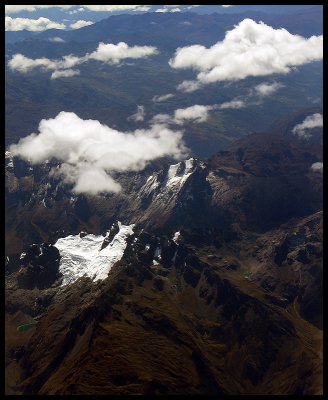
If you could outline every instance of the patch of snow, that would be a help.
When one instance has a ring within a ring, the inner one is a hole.
[[[41,203],[43,204],[45,208],[47,208],[45,203],[45,199],[42,199]]]
[[[59,250],[61,257],[59,270],[63,275],[63,279],[62,286],[70,284],[85,275],[91,278],[95,281],[99,280],[103,280],[107,277],[110,270],[113,265],[122,258],[125,249],[127,245],[126,238],[133,234],[133,230],[134,224],[130,225],[123,225],[118,221],[119,231],[114,237],[110,244],[101,250],[100,250],[104,239],[102,235],[97,236],[92,234],[87,234],[81,238],[80,235],[70,235],[64,238],[58,239],[54,246]]]
[[[168,172],[166,186],[168,189],[178,186],[181,188],[189,177],[193,172],[194,162],[194,157],[174,165],[170,165]],[[184,163],[184,166],[183,173],[178,173],[178,171],[182,169],[182,163]]]
[[[157,180],[157,176],[155,175],[156,176],[150,175],[152,176],[149,176],[146,182],[146,183],[142,189],[141,192],[148,194],[151,192],[152,192],[158,187],[160,183]]]
[[[159,265],[159,264],[154,258],[153,261],[153,265]]]
[[[8,167],[13,168],[14,166],[13,161],[13,157],[11,152],[7,151],[5,151],[5,159],[8,160],[9,160],[7,164]]]
[[[172,240],[177,244],[178,244],[178,239],[180,235],[180,231],[179,231],[175,232],[175,233]]]
[[[150,245],[148,244],[147,243],[144,250],[147,251],[150,249]]]
[[[22,254],[21,252],[20,259],[23,259],[26,255],[26,254],[24,251]]]

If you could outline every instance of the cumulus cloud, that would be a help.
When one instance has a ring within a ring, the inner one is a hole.
[[[151,121],[152,123],[169,124],[176,124],[181,125],[187,121],[197,123],[205,122],[207,120],[209,111],[218,108],[218,105],[194,105],[183,109],[179,109],[175,110],[173,116],[166,114],[158,114],[153,117]]]
[[[58,70],[54,71],[51,75],[51,79],[55,79],[63,77],[71,77],[75,76],[80,75],[80,71],[79,70],[69,69],[65,69],[63,70]]]
[[[60,168],[54,169],[52,173],[61,178],[64,182],[72,184],[74,192],[96,194],[103,192],[116,192],[120,190],[120,186],[110,174],[114,171],[137,171],[143,169],[150,161],[163,156],[171,156],[178,160],[186,156],[187,150],[182,139],[182,132],[172,130],[161,124],[154,124],[148,129],[139,129],[132,132],[121,132],[102,124],[96,120],[84,120],[80,118],[73,112],[61,112],[55,118],[41,120],[39,127],[39,133],[34,133],[20,140],[17,144],[11,145],[9,150],[13,155],[18,156],[34,164],[39,164],[52,159],[62,162]]]
[[[129,117],[128,116],[128,120],[132,120],[136,122],[139,122],[144,120],[145,114],[145,110],[143,105],[139,106],[138,104],[137,108],[137,112]]]
[[[122,41],[116,45],[112,44],[107,44],[100,42],[96,51],[93,52],[82,57],[78,57],[73,55],[66,55],[60,60],[53,60],[46,58],[31,59],[21,54],[16,54],[8,61],[8,65],[11,70],[23,73],[27,73],[34,69],[39,68],[44,71],[51,70],[61,70],[73,68],[75,66],[86,62],[90,60],[96,60],[108,63],[116,64],[120,62],[120,60],[128,58],[143,58],[158,53],[157,47],[147,46],[135,46],[131,47]],[[73,76],[71,71],[68,73],[72,75],[65,75],[67,76]]]
[[[306,139],[310,137],[311,137],[311,133],[308,131],[314,128],[321,127],[323,127],[323,118],[322,114],[318,113],[314,114],[306,117],[302,123],[301,124],[297,124],[292,130],[293,134]]]
[[[193,92],[199,89],[201,86],[200,82],[188,80],[186,80],[177,86],[177,90],[187,93]]]
[[[275,82],[271,84],[266,82],[264,82],[254,87],[254,93],[262,97],[264,97],[269,96],[275,92],[279,89],[283,87],[283,85],[279,83]]]
[[[194,106],[189,107],[184,109],[179,109],[175,110],[174,115],[174,119],[176,123],[180,124],[184,122],[186,120],[190,120],[197,123],[203,122],[207,120],[208,116],[208,111],[212,110],[215,106],[194,105]]]
[[[104,62],[111,63],[119,63],[122,59],[131,58],[135,59],[149,57],[147,56],[158,54],[157,48],[152,46],[135,46],[129,47],[125,42],[121,42],[116,45],[112,44],[106,44],[102,42],[98,45],[97,50],[88,55],[87,54],[88,59],[92,59]]]
[[[230,31],[226,32],[225,39],[209,48],[199,45],[193,45],[177,49],[174,56],[169,62],[170,67],[182,69],[191,68],[198,70],[197,80],[204,85],[215,82],[239,80],[251,76],[263,76],[278,73],[286,74],[291,71],[293,67],[314,61],[321,60],[323,56],[323,36],[313,36],[307,39],[301,36],[291,34],[285,29],[275,29],[262,22],[258,23],[248,18],[242,21]]]
[[[215,110],[230,109],[237,109],[241,108],[246,107],[246,103],[242,100],[236,99],[221,104],[207,105],[195,105],[182,109],[178,109],[174,111],[173,116],[166,114],[158,114],[154,116],[151,120],[152,123],[169,124],[176,124],[181,125],[187,121],[197,123],[205,122],[208,118],[209,111]]]
[[[34,69],[39,68],[43,70],[54,70],[71,68],[86,61],[84,57],[77,57],[73,55],[67,55],[62,58],[62,60],[52,60],[45,58],[32,59],[25,56],[21,54],[15,54],[12,58],[8,63],[10,69],[15,70],[22,73],[27,73]]]
[[[71,24],[70,27],[73,29],[79,29],[83,27],[92,25],[95,23],[91,21],[79,20],[77,21],[76,22]]]
[[[51,42],[65,42],[65,40],[59,37],[55,37],[47,39]]]
[[[246,106],[245,102],[241,100],[233,100],[231,101],[222,103],[222,104],[217,107],[220,109],[237,109],[242,108]]]
[[[321,162],[315,162],[317,163],[313,163],[311,166],[311,170],[318,172],[321,172],[322,174],[323,170],[323,163]]]
[[[175,94],[168,93],[170,94],[162,95],[155,95],[152,99],[153,102],[162,102],[167,100],[175,96],[173,95]]]
[[[38,32],[39,31],[43,31],[49,29],[64,29],[66,28],[65,24],[52,21],[47,18],[41,17],[37,19],[21,18],[14,18],[7,16],[5,18],[5,31],[18,31],[25,30]]]

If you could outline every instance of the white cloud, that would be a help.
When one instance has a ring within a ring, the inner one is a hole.
[[[71,68],[86,61],[84,57],[78,57],[71,55],[67,55],[62,58],[62,60],[51,60],[46,58],[32,59],[28,58],[21,54],[15,54],[12,58],[8,63],[10,69],[15,70],[22,73],[26,73],[34,69],[39,68],[43,70],[54,70]]]
[[[231,101],[222,103],[222,104],[217,107],[220,109],[237,109],[242,108],[246,106],[245,102],[241,100],[233,100]]]
[[[151,8],[147,5],[81,5],[81,7],[74,11],[84,11],[86,10],[98,12],[106,12],[129,11],[147,11]],[[67,10],[74,7],[78,7],[78,5],[5,5],[5,14],[11,14],[20,12],[25,11],[29,12],[33,12],[40,9],[59,8],[63,10]]]
[[[38,32],[36,31],[43,31],[49,29],[64,29],[66,28],[65,24],[59,23],[52,21],[47,18],[41,17],[37,19],[21,18],[14,18],[7,16],[5,18],[5,31],[18,31],[25,30]]]
[[[182,25],[189,26],[193,24],[189,21],[181,21],[183,22],[178,23]]]
[[[174,115],[174,119],[176,123],[180,124],[184,122],[186,120],[190,120],[197,123],[203,122],[207,120],[208,116],[208,111],[212,110],[215,106],[194,105],[194,106],[189,107],[184,109],[179,109],[175,110]]]
[[[73,29],[79,29],[83,27],[92,25],[95,23],[91,21],[79,20],[69,26]]]
[[[129,47],[126,43],[122,42],[117,45],[100,43],[96,51],[90,54],[86,54],[84,57],[79,57],[72,55],[66,55],[60,60],[51,60],[47,58],[32,59],[20,54],[16,54],[8,61],[8,65],[11,70],[17,71],[22,73],[26,73],[34,69],[39,68],[43,70],[60,70],[67,69],[86,62],[91,59],[114,64],[125,58],[143,58],[158,53],[157,47],[147,46],[137,46]]]
[[[219,107],[216,105],[210,106],[198,105],[194,105],[183,109],[178,109],[174,111],[173,117],[168,114],[158,114],[153,117],[151,121],[152,123],[169,124],[175,124],[182,125],[184,122],[189,121],[196,123],[200,123],[206,121],[208,117],[208,112]]]
[[[87,55],[88,59],[92,59],[109,63],[119,63],[122,59],[131,58],[135,59],[149,57],[147,56],[158,54],[157,48],[152,46],[135,46],[129,47],[125,42],[121,42],[116,45],[112,44],[106,44],[101,41],[98,46],[97,50],[92,53]]]
[[[137,112],[129,117],[128,116],[128,120],[132,120],[136,122],[139,122],[144,120],[145,114],[145,110],[143,105],[139,106],[138,104],[137,108]]]
[[[31,12],[35,11],[39,9],[59,8],[63,9],[68,9],[76,6],[72,5],[5,5],[5,13],[8,14],[16,13],[24,11]]]
[[[151,119],[151,123],[170,124],[175,124],[182,125],[184,122],[189,121],[195,123],[199,123],[204,122],[208,119],[208,115],[209,111],[215,110],[228,109],[237,109],[241,108],[246,107],[246,103],[244,101],[236,99],[221,104],[207,105],[194,105],[183,109],[179,109],[175,110],[173,116],[171,116],[168,114],[157,114]]]
[[[242,21],[230,31],[226,32],[225,39],[209,48],[199,45],[193,45],[177,49],[173,58],[168,63],[173,68],[192,68],[199,71],[197,78],[199,82],[206,84],[220,81],[239,80],[251,76],[263,76],[278,73],[286,74],[291,71],[292,67],[323,59],[323,36],[313,36],[308,39],[290,33],[285,29],[275,29],[262,22],[258,23],[248,18]]]
[[[102,12],[108,12],[127,11],[147,11],[151,8],[150,7],[146,5],[83,5],[84,8],[91,11]]]
[[[120,189],[119,185],[109,173],[116,171],[137,171],[143,169],[149,161],[165,156],[171,156],[176,159],[180,159],[186,156],[187,150],[182,140],[182,132],[174,131],[161,124],[154,124],[148,129],[139,129],[132,132],[121,132],[102,124],[96,120],[83,120],[74,113],[70,112],[61,112],[55,118],[41,120],[39,127],[39,133],[34,133],[20,140],[17,144],[11,145],[9,150],[13,154],[29,161],[33,164],[39,164],[51,159],[55,159],[62,163],[60,167],[52,172],[56,175],[62,177],[63,181],[74,185],[73,192],[96,194],[103,192],[116,192]]]
[[[55,37],[47,39],[51,42],[65,42],[65,40],[59,37]]]
[[[162,9],[158,9],[154,12],[160,13],[173,12],[181,12],[181,9],[179,8],[160,8]]]
[[[152,101],[155,102],[162,102],[171,98],[174,97],[174,94],[168,93],[170,94],[162,95],[157,95],[152,98]]]
[[[259,95],[260,96],[265,97],[270,95],[277,91],[279,89],[283,87],[283,85],[279,83],[275,82],[271,84],[266,82],[264,82],[254,87],[255,94]]]
[[[62,77],[71,77],[75,76],[80,75],[80,71],[79,70],[69,69],[66,69],[62,70],[55,70],[51,75],[51,79],[56,79]]]
[[[306,117],[302,123],[301,124],[297,124],[292,130],[293,134],[306,139],[312,136],[310,132],[308,130],[319,127],[323,127],[323,118],[322,114],[318,113],[314,114]]]
[[[323,170],[323,163],[321,162],[315,162],[317,163],[313,163],[311,166],[311,170],[319,172],[321,172],[322,174]]]
[[[177,90],[187,93],[193,92],[199,89],[201,86],[200,82],[188,80],[187,80],[185,81],[184,81],[180,84],[177,86]]]
[[[235,5],[220,5],[225,8],[233,7]]]
[[[104,169],[93,164],[80,162],[75,165],[73,165],[66,163],[61,164],[59,168],[51,170],[51,175],[58,178],[62,178],[63,182],[65,183],[74,185],[74,192],[78,194],[81,193],[87,193],[92,195],[96,195],[103,192],[111,192],[118,193],[122,189],[120,184],[114,180],[111,176],[106,173]]]

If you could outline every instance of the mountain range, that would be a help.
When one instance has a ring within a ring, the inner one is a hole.
[[[323,185],[322,60],[312,61],[286,72],[206,84],[190,92],[177,89],[182,82],[196,79],[195,70],[172,68],[172,58],[179,47],[201,45],[208,48],[218,42],[243,19],[250,18],[307,38],[322,34],[322,6],[275,6],[270,13],[267,6],[228,7],[221,13],[208,13],[205,5],[196,12],[174,12],[115,15],[78,30],[59,30],[6,32],[5,227],[5,393],[9,395],[323,395]],[[103,64],[96,59],[78,64],[78,74],[53,78],[51,67],[23,71],[11,67],[9,61],[19,53],[32,63],[37,59],[49,66],[68,55],[87,60],[101,42],[156,47],[151,56]],[[99,176],[111,187],[107,190],[91,190]],[[164,149],[170,139],[171,147]]]

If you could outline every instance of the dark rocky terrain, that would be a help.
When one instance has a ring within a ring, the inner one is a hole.
[[[192,159],[173,166],[170,160],[159,160],[141,172],[116,175],[123,188],[122,193],[93,197],[74,195],[49,174],[54,162],[32,167],[18,158],[6,157],[6,394],[294,394],[299,395],[322,394],[322,173],[310,169],[313,163],[322,161],[322,145],[314,141],[304,143],[286,135],[254,134],[238,140],[228,149],[207,160]],[[118,221],[135,226],[121,260],[113,266],[107,279],[95,282],[84,276],[69,286],[61,286],[58,250],[53,246],[58,238],[82,232],[102,234]],[[37,327],[26,332],[16,332],[16,326],[38,320]],[[178,230],[181,236],[172,240]]]

